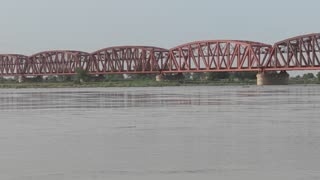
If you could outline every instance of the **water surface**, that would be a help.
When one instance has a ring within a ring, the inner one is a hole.
[[[149,179],[188,179],[261,180],[316,180],[320,179],[320,86],[228,86],[224,87],[184,87],[136,88],[44,89],[0,90],[0,180],[60,180]]]

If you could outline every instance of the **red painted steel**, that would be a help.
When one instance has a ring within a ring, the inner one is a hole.
[[[92,59],[89,53],[79,51],[61,50],[55,51],[47,51],[38,53],[29,57],[27,62],[25,66],[25,70],[24,75],[34,75],[32,76],[41,75],[57,75],[55,74],[64,75],[70,75],[75,74],[75,69],[80,68],[88,70],[90,69],[89,65]]]
[[[165,62],[163,66],[162,72],[216,72],[253,71],[259,71],[262,67],[262,62],[266,61],[269,57],[272,47],[271,45],[256,42],[233,40],[214,40],[210,41],[201,41],[185,44],[174,48],[170,50],[169,55]]]
[[[148,46],[121,46],[102,49],[90,54],[85,52],[68,50],[47,51],[38,53],[28,57],[23,55],[13,54],[0,54],[0,76],[23,76],[54,75],[74,75],[77,68],[81,68],[86,70],[91,74],[116,74],[149,73],[213,72],[259,71],[313,70],[320,70],[320,33],[299,36],[284,40],[277,43],[273,46],[266,44],[257,42],[236,40],[218,40],[198,41],[185,44],[176,47],[169,50],[163,48]]]
[[[275,44],[271,53],[269,60],[264,64],[265,70],[320,70],[320,33],[315,34],[311,34],[299,36],[281,41]]]
[[[102,49],[92,53],[92,58],[93,60],[91,65],[90,74],[117,74],[122,73],[120,74],[145,73],[158,73],[162,70],[161,62],[166,58],[168,54],[168,50],[162,48],[146,46],[123,46],[119,47],[114,47]]]
[[[0,54],[0,76],[14,76],[24,74],[25,70],[25,66],[27,62],[28,58],[27,56],[16,54]]]

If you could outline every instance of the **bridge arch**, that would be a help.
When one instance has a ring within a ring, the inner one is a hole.
[[[280,41],[274,44],[273,49],[272,55],[268,61],[265,65],[266,69],[273,70],[271,69],[282,70],[320,70],[320,33],[314,33],[312,34],[308,34],[294,37]]]
[[[141,73],[152,73],[159,72],[161,69],[160,62],[166,57],[168,53],[167,49],[157,47],[149,46],[117,46],[115,47],[110,47],[99,50],[91,54],[93,60],[91,65],[92,69],[92,73],[99,74],[124,73],[122,74]]]
[[[24,74],[25,65],[28,59],[28,57],[24,55],[16,54],[0,54],[0,76],[15,76],[19,75]]]
[[[238,71],[259,71],[262,67],[263,62],[267,60],[270,53],[272,49],[272,46],[264,43],[250,41],[232,40],[207,40],[205,41],[198,41],[192,42],[177,46],[177,47],[170,49],[168,57],[163,65],[164,69],[162,70],[165,72],[217,72],[223,71],[225,72]]]
[[[90,54],[85,52],[80,51],[68,50],[54,50],[52,51],[48,51],[40,52],[31,56],[29,56],[28,61],[26,65],[25,72],[26,75],[68,75],[75,74],[76,68],[81,68],[89,71],[89,66],[91,59]]]

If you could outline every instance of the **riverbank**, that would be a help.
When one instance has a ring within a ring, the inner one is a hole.
[[[24,83],[8,82],[0,83],[0,88],[4,88],[8,89],[11,88],[15,89],[26,88],[77,88],[100,87],[153,87],[176,86],[212,86],[235,85],[255,85],[257,81],[230,82],[232,81],[186,81],[182,82],[176,81],[166,81],[158,82],[150,80],[137,80],[133,81],[119,81],[97,82],[86,82],[82,83],[66,82],[22,82]]]
[[[177,86],[224,86],[228,85],[233,86],[256,85],[256,80],[244,81],[185,81],[181,82],[177,81],[166,81],[158,82],[151,80],[135,80],[133,81],[118,81],[96,82],[85,82],[81,83],[67,82],[25,82],[21,83],[13,82],[0,82],[0,89],[10,89],[33,88],[88,88],[93,87],[91,88],[100,87],[154,87]],[[320,84],[320,82],[316,81],[298,81],[290,80],[288,85],[301,84]]]

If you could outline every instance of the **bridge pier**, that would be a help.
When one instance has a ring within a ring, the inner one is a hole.
[[[20,83],[21,83],[25,81],[26,79],[26,77],[24,76],[18,76],[17,80],[19,84]]]
[[[262,72],[257,74],[257,84],[258,86],[267,85],[288,85],[289,78],[289,74],[285,71],[280,71],[282,72],[278,73],[274,71],[275,72]]]
[[[163,81],[164,79],[164,78],[163,74],[158,74],[156,77],[156,81],[159,82]]]

